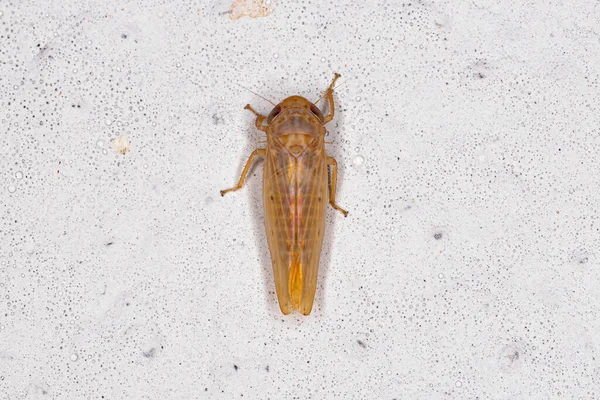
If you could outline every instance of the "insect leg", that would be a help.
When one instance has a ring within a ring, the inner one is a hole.
[[[255,121],[256,128],[264,132],[266,132],[267,127],[263,125],[263,121],[268,117],[262,115],[257,112],[248,104],[243,108],[249,110],[254,114],[256,115],[256,123]]]
[[[331,172],[330,170],[331,178],[331,182],[329,194],[329,201],[332,207],[340,212],[346,217],[349,213],[343,209],[336,204],[335,199],[337,184],[337,161],[332,156],[327,156],[327,164],[331,166]]]
[[[328,115],[324,117],[324,124],[325,124],[331,121],[334,117],[335,110],[334,106],[333,91],[333,87],[336,81],[341,75],[337,73],[336,72],[333,80],[329,86],[326,92],[325,96],[327,100],[329,108],[329,113]]]
[[[242,172],[238,183],[235,187],[220,191],[221,196],[223,196],[227,193],[231,191],[235,191],[239,190],[243,186],[246,176],[249,171],[252,164],[256,156],[264,157],[266,152],[262,147],[261,149],[257,149],[252,152]]]

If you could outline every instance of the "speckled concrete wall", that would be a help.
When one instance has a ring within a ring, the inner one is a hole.
[[[575,2],[437,1],[272,1],[257,6],[250,1],[228,1],[0,0],[0,399],[510,399],[600,399],[600,168],[597,161],[600,144],[600,2],[589,0]],[[260,162],[252,170],[245,189],[221,198],[218,191],[235,184],[248,154],[265,139],[244,107],[248,102],[265,115],[273,106],[238,84],[276,102],[294,93],[316,100],[337,72],[343,74],[336,92],[337,114],[329,126],[329,152],[339,160],[338,203],[350,211],[348,219],[329,209],[315,305],[311,316],[280,315],[263,226]]]

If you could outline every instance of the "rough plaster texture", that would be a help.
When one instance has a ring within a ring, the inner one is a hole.
[[[572,2],[467,0],[451,1],[278,1],[266,17],[230,19],[230,1],[0,0],[0,399],[586,399],[600,399],[600,169],[597,158],[600,147],[600,3],[594,0]],[[236,83],[277,101],[293,93],[316,99],[337,71],[343,75],[336,96],[338,112],[330,127],[330,151],[340,163],[339,203],[350,211],[348,219],[329,210],[315,309],[310,317],[279,315],[262,224],[260,163],[254,168],[245,189],[221,199],[219,190],[235,184],[246,158],[262,139],[244,105],[248,102],[266,114],[272,106]]]

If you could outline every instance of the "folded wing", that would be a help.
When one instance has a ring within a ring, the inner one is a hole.
[[[296,309],[306,316],[311,312],[316,288],[318,269],[325,225],[325,213],[328,186],[326,160],[321,137],[316,139],[300,154],[295,156],[290,152],[275,138],[269,143],[265,161],[263,187],[266,232],[270,250],[278,299],[281,310],[285,315]]]

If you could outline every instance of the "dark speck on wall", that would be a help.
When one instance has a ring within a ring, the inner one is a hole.
[[[357,340],[358,345],[363,348],[366,348],[366,344],[362,341],[361,340]]]
[[[233,366],[235,371],[238,371],[239,367],[235,364]]]
[[[443,236],[444,235],[440,232],[438,232],[434,234],[434,238],[437,240],[441,240]]]
[[[154,358],[156,350],[155,348],[152,348],[147,351],[144,351],[143,353],[144,357],[149,358]]]

